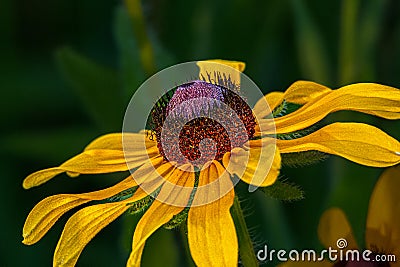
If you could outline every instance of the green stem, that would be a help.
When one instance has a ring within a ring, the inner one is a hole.
[[[238,237],[239,245],[239,253],[241,260],[242,266],[247,267],[258,266],[259,264],[254,252],[252,241],[249,234],[244,217],[239,201],[237,196],[235,196],[233,205],[231,211],[232,215],[236,228]]]

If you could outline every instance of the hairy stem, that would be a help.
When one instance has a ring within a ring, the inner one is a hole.
[[[239,253],[242,265],[248,267],[259,266],[258,261],[254,253],[253,245],[246,224],[242,210],[237,196],[235,196],[234,203],[231,210],[232,216],[235,224],[238,237],[239,247]]]

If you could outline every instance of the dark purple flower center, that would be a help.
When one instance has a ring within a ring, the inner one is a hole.
[[[202,81],[194,81],[189,83],[179,86],[171,97],[170,97],[161,104],[156,104],[152,111],[151,118],[155,135],[160,153],[167,160],[182,163],[191,162],[199,166],[210,160],[221,160],[224,154],[233,148],[240,146],[254,136],[254,129],[256,125],[255,118],[251,109],[238,93],[218,85]]]

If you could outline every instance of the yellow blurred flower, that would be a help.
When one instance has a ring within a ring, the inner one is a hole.
[[[330,262],[326,260],[322,262],[293,262],[280,265],[288,267],[291,266],[351,266],[355,267],[360,266],[382,266],[393,267],[400,266],[400,262],[398,258],[400,254],[400,198],[398,194],[398,189],[400,185],[400,167],[393,167],[384,171],[376,184],[370,199],[365,232],[365,248],[372,252],[365,255],[370,261],[364,260],[360,251],[359,261],[342,261]],[[322,244],[327,248],[329,247],[337,249],[337,241],[343,238],[347,241],[346,246],[343,250],[344,256],[347,251],[360,249],[355,239],[351,226],[342,210],[338,208],[331,208],[323,213],[321,217],[318,229],[318,235]],[[382,254],[388,261],[375,261],[376,255],[381,255],[378,260],[382,259]]]
[[[364,165],[381,167],[394,165],[400,162],[400,143],[377,128],[365,124],[351,123],[334,123],[304,136],[285,141],[279,136],[293,137],[295,132],[313,125],[331,112],[346,109],[354,110],[390,119],[398,119],[400,115],[400,90],[377,84],[355,84],[335,90],[310,82],[296,82],[284,93],[273,92],[267,95],[256,104],[253,111],[236,101],[250,141],[242,142],[244,136],[235,136],[240,144],[231,149],[223,136],[211,130],[214,124],[202,120],[196,121],[181,139],[185,157],[195,158],[201,140],[195,134],[200,133],[202,138],[213,138],[218,141],[215,159],[201,164],[205,166],[201,171],[193,172],[198,167],[184,162],[167,160],[164,149],[159,141],[158,131],[133,133],[117,133],[101,136],[86,147],[82,153],[56,167],[39,171],[28,176],[23,183],[25,189],[37,186],[64,172],[73,177],[83,174],[107,173],[131,170],[131,176],[114,186],[103,190],[84,194],[63,194],[48,197],[36,205],[27,217],[23,231],[24,243],[29,245],[38,242],[63,214],[80,205],[96,200],[102,200],[106,203],[89,206],[77,211],[67,222],[57,245],[54,256],[54,266],[74,266],[85,246],[100,230],[127,211],[135,212],[148,207],[135,230],[128,266],[139,266],[146,239],[157,229],[182,215],[187,214],[188,238],[191,255],[198,266],[238,266],[238,243],[235,227],[230,212],[235,196],[232,178],[234,173],[247,183],[257,186],[270,186],[277,180],[281,164],[281,153],[290,153],[314,150],[341,156]],[[297,111],[272,119],[265,101],[276,111],[286,102],[302,105]],[[222,98],[215,86],[199,81],[197,85],[186,85],[191,91],[200,86],[216,99]],[[239,71],[244,71],[244,63],[216,60],[221,66],[227,65]],[[204,62],[198,62],[201,77],[216,71]],[[222,72],[234,83],[238,81],[237,73],[226,69]],[[260,175],[259,163],[272,166],[265,175]],[[182,89],[183,93],[174,100],[177,104],[187,91]],[[213,185],[200,193],[198,188]],[[267,153],[262,152],[265,147],[273,148]]]

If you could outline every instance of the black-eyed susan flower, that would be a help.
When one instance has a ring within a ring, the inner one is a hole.
[[[240,95],[239,73],[244,70],[244,63],[217,60],[212,62],[197,62],[200,69],[199,78],[179,86],[170,94],[162,98],[154,105],[149,118],[149,129],[136,133],[118,133],[105,135],[95,140],[80,154],[57,167],[36,172],[27,177],[23,183],[24,189],[39,185],[64,172],[73,177],[83,174],[107,173],[131,170],[131,176],[112,187],[92,193],[50,196],[37,204],[28,216],[23,230],[24,244],[32,244],[38,241],[65,212],[80,205],[101,199],[104,203],[86,207],[75,213],[66,224],[55,251],[54,266],[73,266],[87,243],[104,227],[126,211],[135,212],[146,209],[135,230],[128,266],[139,266],[146,239],[161,226],[187,222],[189,248],[195,263],[200,266],[237,266],[239,248],[237,234],[230,210],[235,201],[234,184],[235,176],[256,187],[272,185],[276,181],[281,165],[281,154],[314,150],[338,155],[368,166],[389,166],[400,162],[400,143],[377,128],[363,124],[332,124],[313,132],[309,128],[330,112],[343,109],[351,109],[393,119],[400,117],[400,93],[397,89],[375,84],[354,85],[335,90],[310,82],[298,82],[292,85],[286,93],[272,93],[261,99],[252,111]],[[302,106],[292,113],[287,111],[287,102]],[[368,139],[372,130],[374,135]],[[376,98],[378,92],[383,94]]]
[[[325,211],[321,217],[318,229],[318,235],[321,242],[325,248],[331,248],[336,250],[336,254],[332,254],[332,258],[336,258],[336,261],[329,261],[328,258],[323,261],[305,262],[289,262],[279,266],[305,266],[358,267],[368,266],[369,267],[391,267],[400,266],[399,258],[400,254],[400,199],[398,194],[398,190],[400,183],[400,171],[399,167],[392,167],[384,171],[377,182],[370,198],[365,231],[365,250],[361,250],[355,239],[352,228],[344,212],[338,208],[331,208]],[[342,253],[338,252],[341,248]]]

